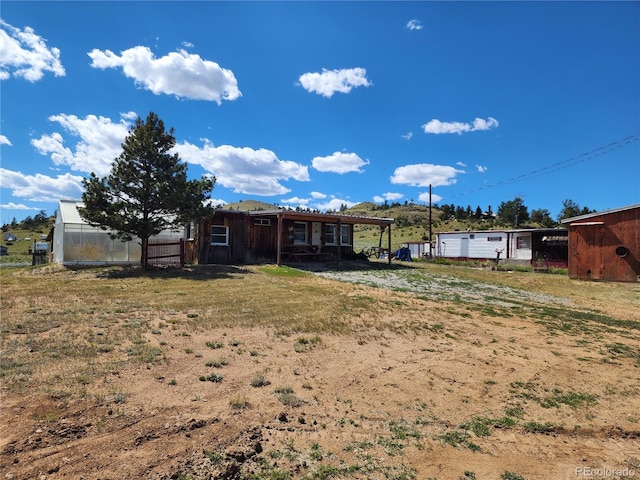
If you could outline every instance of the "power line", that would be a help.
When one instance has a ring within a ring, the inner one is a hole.
[[[590,151],[551,165],[523,174],[500,181],[495,183],[482,186],[462,193],[451,195],[447,195],[447,199],[466,195],[480,191],[517,182],[550,174],[560,170],[565,169],[606,154],[610,152],[621,148],[640,139],[640,133],[615,141],[605,146],[598,147]]]

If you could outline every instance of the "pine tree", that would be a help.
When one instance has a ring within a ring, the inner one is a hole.
[[[101,178],[92,173],[88,179],[83,180],[85,190],[82,196],[84,207],[80,209],[81,216],[92,225],[111,231],[114,237],[129,241],[136,237],[141,240],[142,250],[141,264],[146,268],[148,239],[164,230],[182,226],[207,214],[211,209],[206,205],[215,183],[215,177],[204,177],[199,180],[187,180],[187,165],[181,162],[177,153],[169,153],[175,144],[174,128],[166,132],[163,121],[152,111],[144,122],[139,116],[122,145],[123,151],[114,161],[109,176]]]

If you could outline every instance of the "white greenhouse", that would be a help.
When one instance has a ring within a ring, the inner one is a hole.
[[[53,231],[52,252],[52,262],[67,265],[134,264],[140,263],[141,257],[141,247],[139,239],[128,241],[111,238],[110,232],[90,225],[80,217],[78,208],[83,206],[82,202],[71,200],[60,200]],[[151,238],[150,242],[176,241],[185,238],[184,231],[165,231]]]

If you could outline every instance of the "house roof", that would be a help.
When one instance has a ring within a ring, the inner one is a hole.
[[[505,229],[483,230],[472,230],[464,231],[460,230],[458,231],[440,232],[436,235],[445,234],[461,234],[468,233],[477,234],[486,233],[490,234],[503,233],[525,233],[529,232],[534,233],[538,233],[550,235],[559,235],[563,236],[568,234],[567,230],[563,228],[533,228],[529,229]]]
[[[255,217],[279,217],[303,221],[313,221],[338,222],[352,224],[389,225],[395,222],[394,218],[375,217],[347,215],[339,214],[310,212],[280,209],[272,210],[259,210],[243,212],[250,216]],[[230,210],[217,210],[223,212],[228,212],[239,213],[238,211]]]
[[[597,212],[582,215],[568,218],[561,220],[561,223],[571,223],[589,219],[601,216],[620,212],[635,209],[640,209],[640,204],[636,204],[628,206]]]

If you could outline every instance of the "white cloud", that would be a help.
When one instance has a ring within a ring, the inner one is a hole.
[[[357,203],[342,199],[337,198],[332,196],[328,202],[324,202],[316,204],[317,209],[324,211],[331,210],[335,211],[339,211],[344,204],[348,208],[355,206]]]
[[[60,61],[60,50],[54,47],[48,49],[45,39],[36,34],[31,27],[25,27],[23,31],[14,27],[0,19],[0,80],[9,79],[13,70],[13,77],[23,78],[32,83],[41,80],[45,72],[51,72],[56,76],[65,76],[65,70]]]
[[[5,145],[12,146],[12,144],[6,136],[0,134],[0,145]]]
[[[37,207],[29,207],[23,204],[18,204],[11,202],[7,203],[9,204],[0,204],[0,208],[7,210],[11,210],[32,211],[38,211],[42,210],[41,208]]]
[[[443,122],[437,119],[433,119],[421,126],[425,133],[434,134],[444,134],[455,133],[460,134],[473,131],[485,131],[498,126],[499,122],[494,117],[488,117],[487,121],[478,117],[472,123],[452,122]]]
[[[292,197],[288,199],[281,199],[281,202],[285,204],[299,206],[304,206],[308,205],[309,201],[309,199],[302,198],[298,197]]]
[[[320,192],[312,191],[310,194],[313,199],[323,199],[327,197],[327,195]]]
[[[234,100],[240,97],[241,93],[237,85],[237,81],[232,71],[221,67],[217,63],[202,59],[199,55],[191,54],[182,49],[177,52],[172,52],[163,57],[156,58],[148,47],[138,46],[122,51],[120,57],[109,50],[102,51],[95,49],[87,54],[92,60],[91,67],[103,69],[122,67],[124,74],[155,94],[166,94],[191,99],[213,101],[220,105],[223,100]]]
[[[369,161],[362,160],[357,154],[353,153],[336,152],[331,155],[324,157],[314,157],[312,161],[313,168],[321,172],[329,172],[341,174],[352,172],[362,173],[362,167],[369,164]]]
[[[56,202],[61,198],[65,197],[70,198],[80,198],[83,190],[82,183],[83,177],[69,174],[59,175],[55,178],[40,174],[28,175],[16,171],[0,168],[0,187],[11,189],[13,197],[24,198],[31,201]]]
[[[459,161],[455,163],[457,165],[463,167],[468,167],[466,166],[468,165],[463,162]]]
[[[417,19],[412,19],[407,23],[405,28],[411,30],[411,31],[416,30],[422,30],[423,28],[420,21]]]
[[[49,117],[50,121],[59,123],[64,129],[65,133],[80,139],[73,147],[73,149],[65,146],[65,138],[58,131],[30,141],[40,154],[50,156],[55,165],[65,165],[76,171],[94,173],[99,176],[107,175],[115,158],[122,152],[122,144],[128,134],[132,119],[136,117],[135,113],[129,112],[121,115],[120,123],[114,123],[108,118],[89,115],[83,119],[74,115],[60,114]]]
[[[490,129],[499,125],[499,123],[496,119],[492,117],[488,117],[488,119],[486,120],[480,118],[476,118],[473,123],[472,131],[485,131]]]
[[[353,88],[363,86],[367,87],[373,84],[366,77],[366,69],[360,67],[348,69],[337,69],[331,70],[323,69],[322,73],[312,72],[305,73],[299,77],[299,82],[306,91],[316,93],[328,98],[332,97],[334,93],[349,93]]]
[[[381,195],[383,196],[374,196],[374,201],[379,203],[382,202],[391,200],[392,201],[398,200],[404,197],[404,195],[400,193],[388,192],[383,194]]]
[[[450,166],[427,164],[414,164],[396,168],[390,180],[394,184],[405,184],[411,186],[426,187],[430,185],[433,187],[442,186],[447,186],[456,183],[456,176],[465,172]]]
[[[419,201],[423,202],[424,203],[429,204],[429,192],[422,192],[424,193],[420,193],[418,197]],[[431,196],[431,200],[432,204],[440,202],[440,201],[444,198],[440,196],[432,193]]]
[[[413,132],[409,132],[406,134],[400,136],[406,140],[410,140],[412,138],[413,134]]]
[[[273,151],[265,149],[254,150],[248,147],[236,147],[225,145],[216,147],[212,143],[205,139],[202,147],[185,142],[176,145],[174,149],[184,161],[202,166],[206,171],[214,175],[217,183],[238,193],[261,195],[265,196],[286,194],[291,190],[282,185],[281,181],[292,179],[299,181],[310,181],[307,167],[292,161],[280,160]]]
[[[487,171],[487,167],[485,166],[480,165],[476,164],[476,168],[479,173],[485,173]]]

